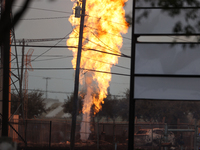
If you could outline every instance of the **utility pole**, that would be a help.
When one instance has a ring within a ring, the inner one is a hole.
[[[135,119],[135,92],[134,94],[135,86],[135,64],[136,48],[136,44],[137,36],[135,34],[135,8],[136,2],[135,0],[131,3],[133,3],[132,12],[132,37],[131,54],[131,64],[130,76],[131,74],[130,83],[130,88],[129,105],[129,122],[128,139],[128,150],[134,150],[134,144],[135,146],[134,137]]]
[[[52,78],[48,77],[43,77],[43,79],[46,79],[46,100],[48,97],[48,80]]]
[[[82,42],[83,34],[84,22],[85,14],[85,10],[86,0],[82,0],[82,12],[80,22],[79,40],[78,46],[77,59],[76,66],[75,77],[74,94],[73,108],[72,117],[71,131],[70,144],[70,150],[74,150],[75,140],[76,123],[77,112],[78,104],[78,98],[79,82],[80,65],[81,58]]]

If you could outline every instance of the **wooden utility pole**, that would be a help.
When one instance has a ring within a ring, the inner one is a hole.
[[[85,14],[85,10],[86,0],[82,0],[82,11],[80,23],[79,40],[78,46],[77,59],[75,75],[75,79],[74,92],[74,98],[73,107],[72,118],[71,129],[70,146],[70,150],[74,150],[75,139],[76,123],[77,112],[78,104],[78,98],[79,82],[80,65],[81,59],[82,42],[83,35],[84,21]]]
[[[129,105],[129,123],[128,140],[128,150],[134,150],[134,135],[135,119],[135,95],[134,91],[135,87],[135,58],[136,54],[135,53],[137,36],[135,34],[135,8],[136,2],[135,0],[133,1],[132,14],[132,37],[131,54],[131,65],[130,76],[131,74],[130,83],[130,88]]]

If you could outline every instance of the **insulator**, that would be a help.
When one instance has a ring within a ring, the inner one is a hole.
[[[78,2],[77,5],[75,8],[75,16],[76,18],[80,18],[81,14],[81,8]]]

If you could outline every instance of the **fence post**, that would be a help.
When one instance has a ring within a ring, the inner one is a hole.
[[[114,150],[115,150],[115,141],[116,143],[115,134],[115,117],[113,120],[113,142]]]
[[[164,137],[164,142],[167,143],[168,141],[168,126],[166,122],[165,124]],[[165,147],[163,148],[166,150],[169,148]]]
[[[99,118],[97,113],[97,150],[99,150]]]
[[[52,125],[52,121],[50,121],[50,125],[49,138],[49,150],[51,147],[51,131]]]
[[[26,119],[25,126],[25,138],[26,144],[25,142],[25,147],[27,147],[27,121]]]
[[[194,129],[195,129],[194,136],[194,150],[198,150],[197,143],[197,137],[198,133],[197,126],[197,120],[195,118],[195,122]]]

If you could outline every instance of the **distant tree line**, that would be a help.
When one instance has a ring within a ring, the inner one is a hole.
[[[177,100],[179,101],[152,100],[136,100],[135,106],[136,107],[131,109],[135,109],[135,115],[138,119],[142,119],[145,121],[149,121],[162,122],[163,118],[165,118],[165,122],[171,124],[177,124],[178,119],[182,122],[188,123],[191,119],[200,119],[200,102],[198,101],[183,101]],[[102,104],[102,109],[98,114],[98,118],[103,118],[101,117],[113,119],[111,120],[116,121],[116,118],[121,117],[122,120],[127,121],[128,121],[129,113],[129,91],[128,89],[123,93],[125,94],[124,98],[119,99],[113,96],[108,92],[107,98],[104,99],[104,104]],[[66,113],[71,113],[73,108],[72,101],[73,103],[73,96],[69,96],[67,101],[64,103],[63,107],[63,111]],[[83,113],[82,112],[82,99],[84,98],[79,97],[79,114]],[[92,109],[91,111],[91,116],[92,114]]]
[[[27,98],[28,101],[27,102],[28,105],[27,118],[30,119],[37,117],[36,118],[42,115],[42,113],[45,113],[46,111],[43,95],[44,94],[40,91],[38,90],[36,91],[35,91],[28,93]],[[13,92],[12,91],[11,98],[11,114],[15,114],[20,116],[22,118],[25,112],[24,113],[23,103],[24,95],[21,100],[20,97],[20,95]]]

